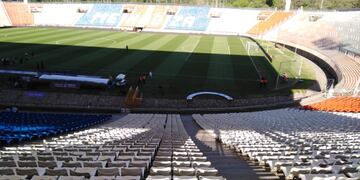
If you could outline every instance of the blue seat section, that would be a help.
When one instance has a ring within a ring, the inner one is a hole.
[[[122,16],[122,5],[116,4],[96,4],[77,21],[76,25],[81,26],[89,26],[108,27],[114,27],[119,24]]]
[[[184,30],[201,31],[205,31],[207,28],[210,20],[209,15],[210,8],[208,7],[181,7],[178,11],[168,22],[165,28],[165,29],[176,30]]]
[[[90,115],[68,114],[61,114],[39,113],[32,113],[26,112],[22,113],[8,112],[0,112],[0,144],[7,144],[22,141],[30,140],[36,138],[41,138],[66,132],[88,127],[109,120],[111,117],[111,115]]]

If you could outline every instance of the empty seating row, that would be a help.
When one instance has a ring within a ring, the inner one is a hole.
[[[337,97],[329,99],[328,99],[324,101],[317,103],[309,105],[304,106],[303,108],[309,110],[328,111],[343,112],[347,112],[360,113],[360,98],[356,97]]]
[[[39,113],[15,112],[0,112],[0,143],[6,144],[15,142],[19,141],[30,140],[33,138],[45,137],[78,129],[83,128],[103,122],[110,119],[112,117],[109,115],[87,115],[65,114]]]
[[[17,146],[5,146],[0,152],[0,179],[90,179],[94,180],[111,179],[185,179],[216,179],[223,180],[218,171],[210,165],[211,163],[196,146],[187,134],[183,126],[179,115],[137,114],[130,114],[117,121],[113,121],[100,125],[95,128],[91,128],[44,140],[42,142],[36,141]]]
[[[253,27],[248,31],[249,34],[258,35],[265,33],[281,23],[291,17],[294,14],[291,12],[273,12],[269,17],[264,20],[259,22]]]
[[[319,179],[327,177],[331,179],[346,179],[359,178],[360,156],[360,142],[358,130],[360,121],[360,114],[350,113],[334,113],[310,111],[295,109],[280,109],[258,112],[202,115],[193,115],[194,120],[204,129],[215,136],[224,144],[230,148],[256,162],[260,165],[268,167],[273,173],[283,173],[286,178],[292,178]]]

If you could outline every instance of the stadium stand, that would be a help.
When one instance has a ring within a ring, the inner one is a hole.
[[[267,32],[275,27],[279,25],[288,19],[293,15],[293,12],[273,12],[269,17],[264,20],[262,20],[253,27],[248,31],[248,34],[255,35],[260,35]]]
[[[254,10],[242,10],[240,11],[235,9],[213,8],[212,8],[210,13],[212,17],[211,18],[207,32],[211,33],[220,34],[239,34],[243,35],[250,30],[250,29],[257,24],[256,18],[259,12],[260,11]],[[247,18],[242,18],[242,17],[246,17]],[[233,23],[236,22],[238,23]]]
[[[15,142],[30,140],[34,138],[42,138],[50,136],[87,127],[93,125],[103,122],[110,119],[111,115],[86,115],[64,114],[35,113],[31,113],[23,112],[25,113],[15,112],[0,112],[0,143],[7,144]]]
[[[333,13],[324,13],[322,18],[319,20],[325,22],[332,25],[336,30],[336,34],[339,38],[341,42],[340,47],[342,49],[349,52],[355,53],[360,56],[360,37],[358,32],[360,31],[360,26],[358,22],[359,17],[360,19],[360,14],[357,12],[346,12],[342,13],[337,12]]]
[[[143,27],[143,25],[141,25],[145,22],[139,22],[145,17],[145,13],[147,10],[147,6],[143,5],[124,5],[124,12],[126,9],[127,13],[123,13],[122,21],[121,22],[121,28],[128,28],[132,29],[135,27]]]
[[[336,98],[331,98],[321,102],[304,106],[304,109],[311,110],[323,111],[338,112],[347,112],[360,113],[360,98],[356,97],[334,97]]]
[[[0,27],[7,26],[11,26],[11,23],[8,16],[4,6],[2,1],[1,3],[0,1]]]
[[[359,178],[357,167],[360,160],[358,144],[360,117],[358,113],[336,113],[309,111],[296,109],[280,109],[266,111],[242,113],[214,114],[203,115],[195,114],[192,116],[200,126],[219,139],[223,144],[244,156],[248,156],[250,160],[257,161],[260,165],[267,166],[273,173],[283,173],[286,179],[298,178],[305,179],[320,179],[326,177],[326,179],[355,179]]]
[[[44,26],[71,26],[83,15],[84,14],[79,12],[80,9],[88,9],[89,6],[86,4],[43,4],[41,12],[33,13],[34,15],[34,23],[35,25]]]
[[[300,49],[305,49],[305,51],[315,54],[323,59],[327,63],[334,68],[337,74],[339,83],[335,87],[335,91],[348,92],[353,91],[356,86],[357,82],[360,78],[360,64],[350,57],[338,51],[341,44],[341,38],[339,37],[335,27],[329,23],[320,19],[316,21],[312,21],[310,17],[315,15],[321,17],[322,17],[322,13],[317,13],[305,12],[295,16],[289,21],[271,32],[268,33],[266,39],[284,43]],[[346,19],[347,13],[337,15]],[[341,17],[336,18],[341,20]]]
[[[45,179],[83,179],[84,177],[95,180],[100,179],[136,180],[145,179],[151,180],[154,179],[211,179],[226,180],[218,175],[218,171],[210,165],[211,164],[188,135],[183,125],[179,115],[141,114],[130,114],[119,120],[108,123],[95,128],[79,131],[48,140],[44,140],[43,143],[35,142],[15,147],[5,147],[1,152],[0,163],[2,167],[0,174],[0,179],[12,178]]]
[[[33,25],[34,19],[33,20],[33,15],[30,11],[28,4],[20,3],[12,3],[4,2],[3,4],[11,21],[13,26],[22,26]]]
[[[207,28],[210,20],[209,16],[210,8],[208,7],[190,7],[182,6],[176,13],[167,23],[166,27],[165,25],[165,30],[179,30],[198,31],[205,31]]]
[[[167,15],[168,11],[171,10],[172,12],[176,12],[178,9],[178,7],[176,6],[155,6],[151,5],[147,7],[149,8],[148,9],[146,13],[149,13],[149,15],[145,17],[147,21],[145,21],[145,26],[143,26],[147,29],[154,30],[160,30],[163,26],[167,20],[171,18],[171,15]]]
[[[118,27],[123,13],[122,10],[122,5],[116,4],[94,4],[93,6],[88,9],[86,13],[82,16],[80,18],[75,25],[77,26],[98,27],[109,28],[113,28]]]

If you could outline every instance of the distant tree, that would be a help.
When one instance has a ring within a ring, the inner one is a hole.
[[[273,7],[278,7],[276,8],[280,9],[284,8],[285,4],[285,0],[273,0]]]

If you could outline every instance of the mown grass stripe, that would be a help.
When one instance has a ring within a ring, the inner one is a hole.
[[[46,62],[47,65],[51,65],[56,64],[67,58],[70,55],[75,55],[79,50],[83,48],[82,46],[73,46],[55,45],[37,44],[31,47],[31,49],[35,52],[36,56],[30,61],[29,61],[22,66],[24,68],[29,68],[34,67],[37,63],[41,61]],[[89,39],[90,35],[92,37],[104,37],[104,33],[99,32],[94,36],[94,34],[85,34],[77,37],[81,37],[83,39],[78,39],[76,40],[81,40],[84,42]],[[76,54],[79,55],[81,54]]]
[[[232,89],[230,89],[230,87],[234,87],[235,83],[233,77],[234,75],[232,67],[231,57],[229,53],[228,42],[226,37],[215,37],[214,42],[214,44],[211,53],[209,67],[208,69],[206,83],[211,90],[215,91],[219,91],[225,93],[224,90],[225,91],[224,87],[228,87],[226,89],[226,93],[229,94]]]
[[[159,65],[165,62],[168,58],[174,54],[178,54],[178,52],[174,52],[170,49],[175,49],[187,38],[183,36],[173,36],[171,39],[161,46],[160,46],[158,50],[154,51],[148,56],[147,56],[141,61],[126,71],[127,74],[129,74],[129,78],[132,82],[134,85],[137,81],[138,75],[141,74],[148,74],[149,72],[153,72],[153,78],[149,79],[151,80],[151,84],[147,83],[150,84],[145,88],[144,89],[145,92],[149,93],[153,91],[154,89],[156,92],[157,84],[164,80],[161,75],[154,71]]]
[[[86,70],[90,70],[93,72],[95,71],[96,73],[96,69],[92,69],[90,64],[99,65],[100,63],[98,62],[101,62],[102,63],[104,56],[113,52],[114,51],[123,51],[124,49],[113,48],[111,47],[116,45],[109,45],[108,47],[100,48],[98,48],[90,52],[85,53],[81,56],[75,57],[76,58],[71,58],[71,61],[66,61],[65,63],[61,63],[59,66],[65,67],[65,68],[73,66],[78,66],[82,67],[82,69]],[[125,47],[126,46],[122,47],[125,48]],[[83,60],[86,59],[86,61]],[[120,44],[122,43],[121,41]]]
[[[106,72],[110,71],[115,68],[119,71],[125,72],[130,68],[143,59],[147,56],[151,54],[151,51],[140,51],[143,50],[148,49],[152,46],[159,46],[158,42],[159,43],[166,43],[166,41],[163,41],[162,38],[167,38],[164,36],[162,36],[158,34],[150,34],[144,39],[131,45],[129,45],[130,49],[127,53],[121,54],[124,56],[118,57],[118,61],[115,62],[115,63],[105,67],[99,70],[99,71],[103,72],[105,71]]]
[[[9,37],[1,40],[3,41],[1,42],[20,42],[24,43],[28,42],[32,43],[37,42],[35,41],[39,39],[42,40],[48,38],[48,36],[56,35],[60,33],[67,32],[73,32],[73,29],[72,31],[68,29],[52,29],[50,30],[33,33],[27,33],[22,35],[18,35],[13,37]]]
[[[50,30],[46,28],[14,28],[13,30],[9,30],[12,28],[9,28],[8,31],[4,31],[4,29],[0,29],[0,34],[3,36],[0,36],[0,40],[7,37],[11,37],[25,34],[34,33]]]
[[[54,46],[48,45],[50,46],[44,45],[41,44],[51,44],[52,41],[55,40],[64,38],[69,37],[80,36],[85,33],[83,33],[76,31],[69,31],[71,32],[61,33],[60,33],[56,35],[44,37],[42,43],[35,43],[35,42],[30,44],[22,43],[21,42],[22,46],[20,48],[9,50],[8,51],[4,53],[4,55],[9,54],[17,54],[17,56],[21,56],[24,52],[35,52],[35,54],[41,55],[58,48],[58,46]],[[16,43],[16,44],[20,44],[21,43]],[[101,33],[103,32],[98,32]]]
[[[182,67],[180,71],[180,72],[176,75],[181,77],[183,76],[187,77],[185,76],[191,77],[191,81],[187,81],[185,86],[187,90],[183,89],[189,93],[195,91],[199,91],[204,90],[208,87],[205,86],[206,77],[207,75],[210,58],[210,56],[214,41],[214,37],[210,36],[202,36],[197,46],[194,50],[194,51],[188,58],[186,62]],[[180,84],[184,84],[183,79],[179,79],[174,83]]]

